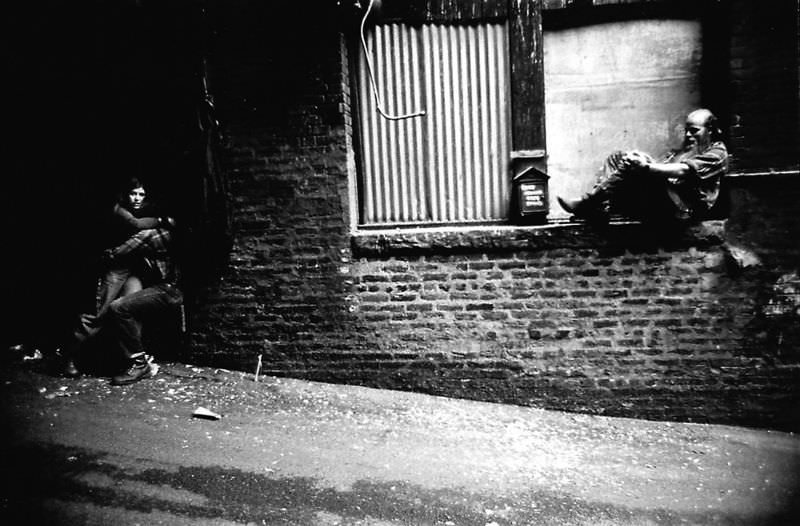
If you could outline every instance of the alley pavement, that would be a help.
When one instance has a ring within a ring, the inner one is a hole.
[[[404,525],[473,526],[541,525],[800,525],[800,437],[790,433],[727,426],[658,422],[583,415],[352,386],[334,385],[177,364],[163,364],[156,377],[125,387],[110,386],[106,377],[60,378],[33,362],[5,364],[1,368],[3,436],[2,459],[3,488],[0,515],[3,524],[50,525],[230,525],[387,526]]]

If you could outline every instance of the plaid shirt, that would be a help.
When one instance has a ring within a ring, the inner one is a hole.
[[[157,271],[161,280],[168,283],[177,284],[178,278],[178,271],[169,254],[173,236],[171,231],[159,228],[141,230],[119,245],[106,251],[107,258],[111,260],[129,256],[141,256],[146,264]]]

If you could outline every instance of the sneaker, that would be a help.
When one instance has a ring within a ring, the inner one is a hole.
[[[132,384],[141,380],[155,376],[158,367],[152,362],[152,358],[148,358],[145,362],[136,362],[130,366],[128,370],[122,374],[113,377],[110,384],[119,386]]]

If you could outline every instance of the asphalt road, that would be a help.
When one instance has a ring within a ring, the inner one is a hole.
[[[2,468],[4,487],[0,516],[3,524],[174,525],[237,525],[384,526],[409,525],[488,526],[523,525],[800,525],[800,437],[789,433],[724,426],[656,422],[581,415],[407,393],[267,377],[256,380],[251,374],[173,364],[163,366],[157,377],[126,387],[111,387],[105,378],[62,379],[48,374],[39,366],[14,364],[0,369],[3,429]],[[192,416],[200,406],[220,416],[217,420]]]

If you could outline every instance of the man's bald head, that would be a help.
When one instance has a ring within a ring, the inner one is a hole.
[[[715,117],[711,111],[705,108],[701,108],[693,111],[687,116],[687,120],[696,120],[701,122],[705,125],[710,119],[714,119]]]

